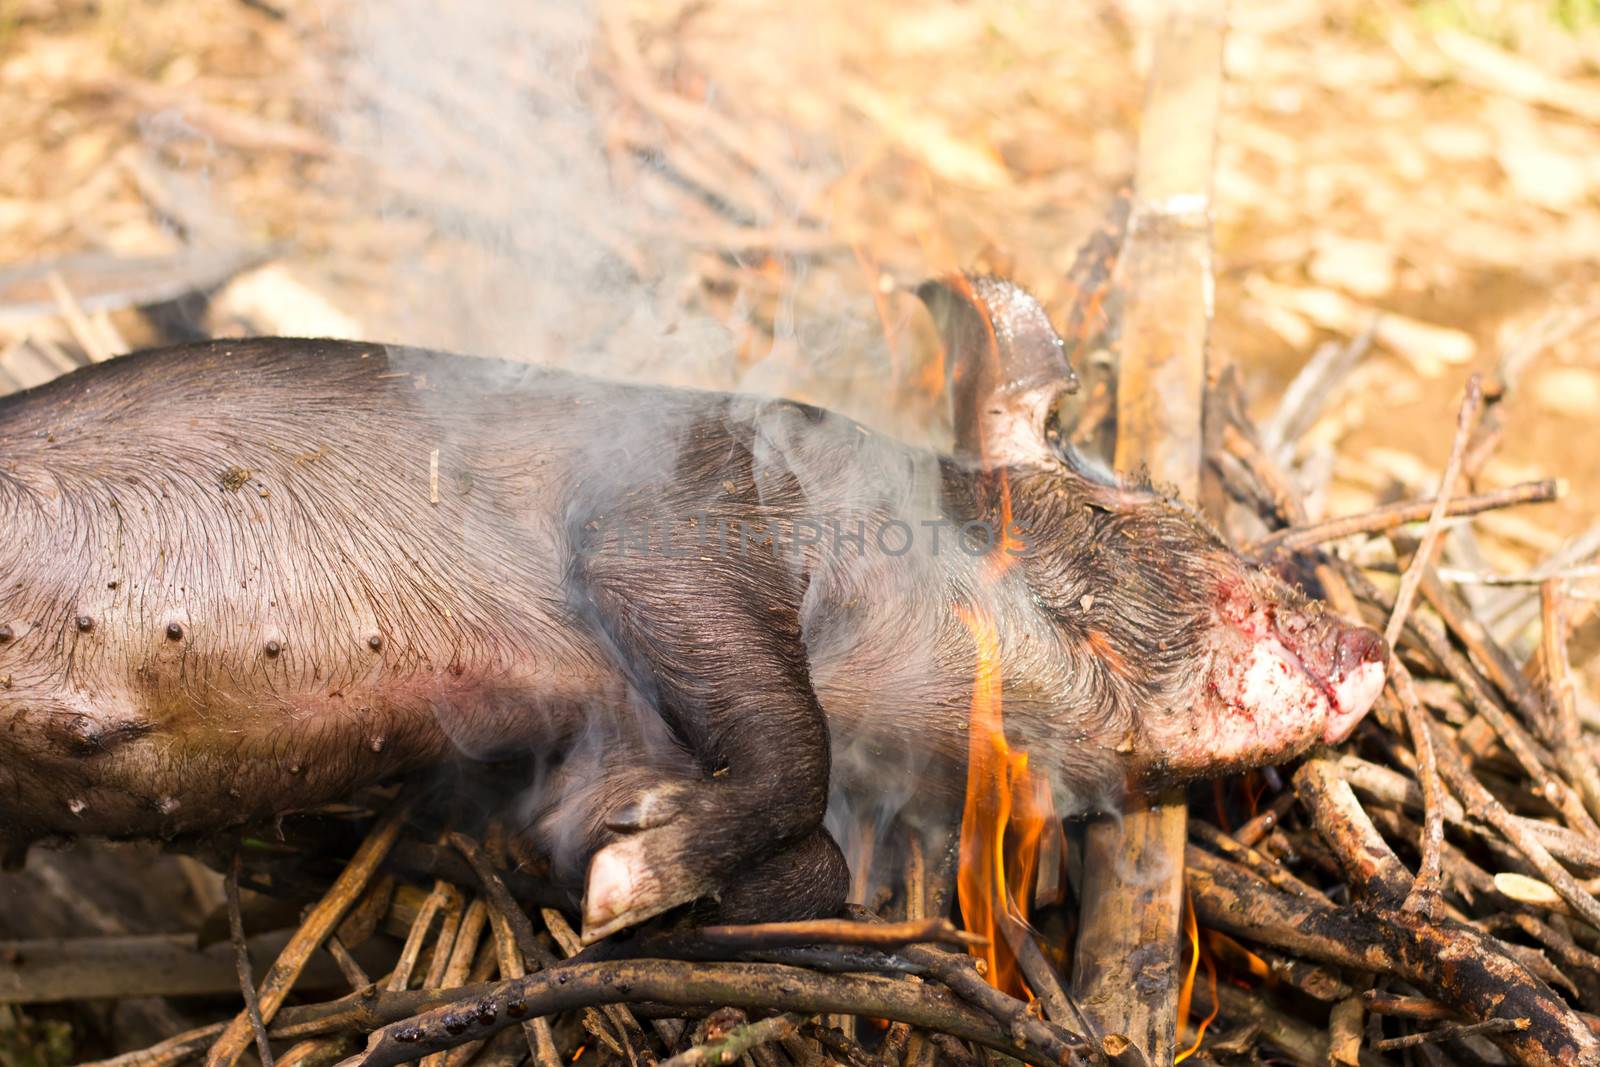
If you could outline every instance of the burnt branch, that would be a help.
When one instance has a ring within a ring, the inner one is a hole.
[[[1472,1020],[1529,1019],[1528,1029],[1497,1035],[1497,1041],[1522,1062],[1543,1067],[1590,1062],[1600,1054],[1600,1042],[1558,995],[1478,930],[1449,919],[1434,921],[1391,903],[1371,902],[1359,908],[1317,909],[1280,892],[1244,869],[1191,845],[1188,882],[1199,920],[1205,925],[1323,963],[1400,977],[1433,999]],[[1410,882],[1369,823],[1363,828],[1358,817],[1340,835],[1353,846],[1376,848],[1376,861],[1349,859],[1362,882],[1390,901],[1401,900]]]
[[[595,964],[565,964],[519,979],[495,983],[489,990],[376,1030],[365,1052],[349,1061],[350,1067],[388,1067],[490,1035],[526,1017],[606,1004],[648,1002],[686,1006],[712,1004],[804,1014],[839,1013],[884,1018],[943,1032],[1001,1051],[1040,1067],[1062,1067],[1086,1061],[1058,1040],[1048,1040],[1043,1048],[1027,1040],[1028,1032],[1014,1036],[997,1027],[994,1021],[933,984],[861,975],[821,975],[797,968],[769,964],[699,963],[665,960],[632,960]]]
[[[936,943],[957,946],[982,945],[987,943],[985,938],[956,928],[948,919],[940,918],[896,923],[869,923],[846,920],[816,920],[799,922],[701,927],[695,935],[709,945],[738,950],[746,950],[819,944],[833,944],[892,949],[910,945]]]

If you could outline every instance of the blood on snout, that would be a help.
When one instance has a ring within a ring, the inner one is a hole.
[[[1283,755],[1317,735],[1331,708],[1326,693],[1281,643],[1270,637],[1243,638],[1234,648],[1221,652],[1214,661],[1210,688],[1216,699],[1211,716],[1202,716],[1205,733],[1202,742],[1211,758],[1226,762],[1241,761],[1282,751]]]
[[[1218,614],[1220,623],[1211,677],[1217,748],[1237,759],[1252,751],[1261,757],[1288,756],[1317,740],[1336,742],[1348,734],[1370,708],[1383,684],[1386,647],[1377,632],[1345,621],[1265,573],[1247,572],[1219,587]],[[1247,723],[1253,736],[1246,738],[1239,729]]]

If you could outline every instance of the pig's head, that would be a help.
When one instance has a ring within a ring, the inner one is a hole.
[[[1192,510],[1150,489],[1122,484],[1073,453],[1049,427],[1061,393],[1074,385],[1062,343],[1035,300],[1009,283],[988,277],[928,283],[919,291],[941,328],[949,367],[958,459],[996,476],[991,492],[1002,493],[1027,543],[1011,578],[1025,583],[1029,610],[1041,613],[1054,637],[1008,682],[1007,731],[1017,730],[1038,756],[1053,763],[1095,759],[1092,751],[1116,750],[1124,770],[1145,783],[1179,780],[1286,760],[1316,743],[1342,740],[1373,705],[1384,683],[1385,645],[1377,632],[1344,621],[1270,574],[1245,562]]]

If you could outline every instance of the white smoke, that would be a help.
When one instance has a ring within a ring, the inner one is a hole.
[[[663,125],[635,96],[652,76],[615,57],[608,41],[633,40],[620,5],[602,17],[592,3],[555,0],[509,4],[488,0],[366,0],[333,21],[347,48],[335,66],[346,84],[345,102],[331,118],[340,142],[362,163],[363,197],[403,253],[386,264],[396,296],[368,318],[383,338],[640,380],[794,396],[828,403],[880,422],[894,414],[883,387],[889,360],[866,277],[853,271],[809,275],[805,256],[772,252],[784,278],[775,303],[759,315],[741,298],[715,318],[704,310],[706,227],[793,230],[804,216],[816,233],[827,228],[827,188],[845,164],[824,155],[773,161],[790,180],[762,185],[762,203],[709,205],[720,179],[733,188],[753,182],[749,172],[692,174],[697,132]],[[713,83],[698,102],[675,96],[675,102],[716,114],[722,88]],[[649,147],[670,142],[682,147],[681,157]]]
[[[939,440],[945,427],[907,422],[889,386],[891,362],[866,275],[853,269],[809,274],[804,257],[777,254],[784,280],[774,308],[756,309],[736,300],[731,317],[706,312],[696,234],[708,217],[675,183],[674,162],[617,143],[627,123],[650,122],[605,74],[618,66],[599,12],[583,2],[504,3],[499,0],[367,0],[336,22],[348,51],[339,61],[348,93],[333,122],[341,144],[360,160],[374,216],[395,256],[382,266],[392,296],[365,318],[377,338],[639,381],[735,390],[816,401],[915,441]],[[860,855],[858,833],[880,842],[890,820],[920,785],[926,750],[882,735],[836,739],[836,774],[829,826],[849,855]],[[642,469],[669,478],[677,444],[671,420],[621,420],[596,452],[634,458],[615,466],[646,482]],[[823,157],[788,170],[802,178],[748,226],[826,226],[825,187],[844,170],[844,162]],[[937,471],[926,464],[894,474],[883,464],[881,486],[831,486],[836,499],[873,496],[916,528],[937,510]],[[908,701],[930,677],[938,634],[926,632],[883,654],[890,667],[878,678]],[[837,469],[805,470],[804,443],[793,443],[771,461],[807,481],[837,482]],[[813,649],[818,684],[851,687],[835,666],[842,649]],[[847,770],[878,787],[870,805],[846,798],[838,786]],[[559,777],[533,803],[547,813],[568,789]],[[938,565],[924,560],[929,595],[948,597]],[[578,750],[606,749],[611,736],[597,724]],[[767,430],[781,444],[790,416],[781,412]],[[588,783],[572,775],[570,800],[581,806]],[[899,595],[909,589],[908,561],[898,561]],[[712,85],[704,102],[714,110],[721,87]],[[914,302],[900,301],[898,315],[916,314]],[[619,710],[595,708],[596,723]]]

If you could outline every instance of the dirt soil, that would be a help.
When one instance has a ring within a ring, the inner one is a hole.
[[[576,348],[579,333],[503,322],[566,304],[562,284],[596,284],[595,243],[613,245],[645,281],[655,319],[699,312],[729,334],[746,365],[777,359],[876,366],[917,331],[913,305],[890,284],[973,264],[1009,271],[1061,313],[1071,253],[1130,168],[1147,28],[1159,5],[938,4],[934,5],[639,3],[586,11],[550,4],[511,17],[486,4],[128,0],[99,4],[12,0],[0,23],[0,262],[26,264],[81,251],[162,254],[198,240],[246,242],[302,276],[355,326],[380,336],[546,359],[525,337]],[[1591,329],[1562,317],[1594,310],[1600,235],[1600,18],[1589,5],[1459,1],[1423,4],[1234,3],[1216,184],[1216,354],[1238,363],[1262,414],[1320,341],[1350,337],[1387,312],[1391,324],[1308,440],[1337,452],[1323,508],[1339,512],[1437,477],[1463,378],[1554,321],[1564,338],[1535,355],[1509,403],[1506,442],[1480,479],[1487,486],[1553,472],[1570,480],[1572,493],[1557,507],[1489,520],[1503,566],[1539,558],[1590,526],[1600,504],[1600,465],[1594,459],[1600,378]],[[623,232],[607,211],[636,198],[639,170],[668,173],[684,196],[634,212],[645,232]],[[681,375],[668,349],[637,362],[667,376]],[[554,220],[545,203],[594,213]],[[612,188],[572,191],[574,178]]]

